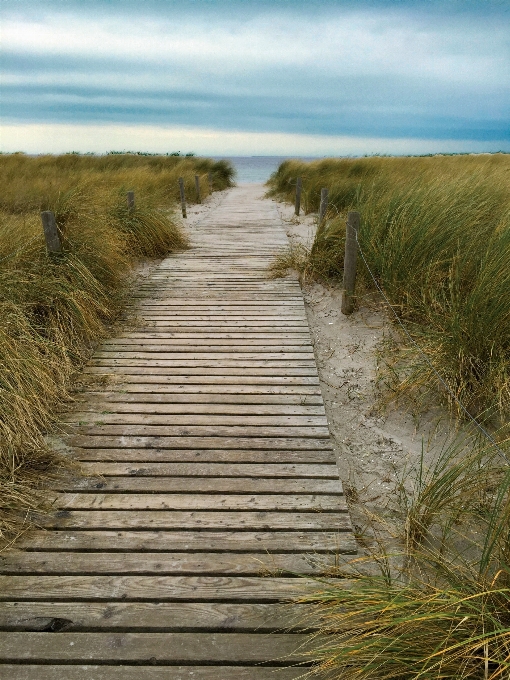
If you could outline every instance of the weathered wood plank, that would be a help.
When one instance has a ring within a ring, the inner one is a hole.
[[[163,404],[178,408],[180,404],[184,404],[187,410],[201,404],[200,408],[206,408],[201,405],[234,405],[235,409],[244,409],[242,413],[246,412],[246,405],[250,405],[250,412],[256,414],[251,407],[271,409],[271,413],[283,412],[282,407],[289,411],[289,407],[321,407],[321,410],[314,411],[314,413],[324,413],[323,401],[320,394],[303,395],[299,394],[255,394],[248,392],[239,394],[228,392],[186,393],[182,394],[171,392],[155,393],[151,392],[147,393],[142,392],[128,393],[123,389],[118,392],[110,391],[98,391],[88,390],[86,394],[75,397],[75,404],[97,404],[101,407],[114,404],[116,409],[118,404],[124,405],[133,404]]]
[[[211,413],[194,413],[185,409],[183,414],[170,410],[161,412],[155,407],[147,413],[136,407],[116,410],[112,408],[111,412],[76,411],[62,417],[61,422],[78,423],[83,426],[100,427],[104,426],[127,425],[156,426],[165,430],[160,434],[171,434],[179,425],[190,426],[193,432],[201,432],[200,427],[207,427],[207,432],[216,427],[231,426],[242,427],[245,431],[239,434],[247,434],[254,431],[252,426],[263,428],[262,434],[277,427],[285,428],[292,437],[295,428],[313,428],[312,437],[320,433],[324,436],[328,435],[326,415],[302,415],[298,414],[288,415],[258,415],[219,413],[215,413],[213,408]],[[126,435],[130,430],[125,429]]]
[[[306,613],[304,606],[284,604],[189,602],[106,602],[40,602],[0,602],[0,628],[1,632],[10,631],[41,632],[102,630],[107,631],[121,630],[125,632],[145,630],[151,632],[221,631],[239,632],[243,631],[266,632],[284,630],[304,625]]]
[[[179,341],[192,340],[208,342],[215,341],[256,341],[269,344],[279,344],[301,342],[308,344],[310,341],[310,334],[308,328],[297,330],[290,332],[277,333],[269,331],[238,331],[226,332],[210,331],[206,329],[197,332],[183,331],[168,332],[141,328],[130,331],[124,331],[110,341],[114,343],[126,340],[134,340],[138,341],[148,339],[155,339],[173,341]]]
[[[319,381],[317,377],[309,376],[247,376],[229,375],[227,371],[225,375],[203,376],[186,375],[185,377],[164,370],[154,371],[152,375],[147,371],[137,371],[137,369],[127,369],[121,370],[117,368],[104,369],[104,368],[85,367],[84,373],[98,376],[96,379],[110,381],[108,384],[122,384],[124,389],[129,390],[129,385],[135,385],[139,384],[150,385],[154,384],[167,386],[169,390],[173,384],[175,390],[208,391],[225,390],[240,391],[263,390],[264,393],[272,388],[278,393],[282,391],[293,391],[293,393],[320,393]]]
[[[193,665],[177,666],[130,665],[115,666],[107,665],[68,665],[59,663],[58,665],[36,665],[32,664],[14,665],[0,665],[0,679],[5,680],[55,680],[59,679],[72,680],[140,680],[141,676],[145,680],[297,680],[303,676],[304,668],[300,666],[293,668],[250,666],[197,666]]]
[[[169,493],[188,493],[192,494],[207,493],[274,493],[278,494],[307,493],[340,495],[342,491],[341,481],[337,479],[305,478],[237,477],[161,477],[154,476],[144,477],[132,476],[126,477],[110,476],[108,477],[90,477],[74,478],[67,480],[59,480],[52,486],[58,490],[69,492],[74,491],[89,491],[93,492],[99,489],[106,492]]]
[[[188,417],[188,424],[177,425],[113,424],[107,424],[102,425],[100,421],[93,425],[85,425],[79,429],[81,435],[126,436],[179,437],[220,437],[233,438],[237,437],[290,438],[328,438],[329,432],[327,425],[321,426],[306,425],[298,426],[271,426],[257,425],[251,426],[233,425],[190,425]],[[69,425],[69,430],[76,429],[74,425]]]
[[[73,449],[73,458],[84,461],[125,462],[202,462],[266,463],[271,464],[294,463],[335,463],[335,457],[333,451],[282,451],[240,450],[229,451],[219,450],[189,450],[156,448],[124,448],[97,449],[77,448]]]
[[[166,376],[161,377],[149,376],[144,380],[144,376],[127,376],[115,381],[116,376],[111,376],[115,380],[107,381],[108,389],[117,388],[119,394],[152,394],[165,395],[169,399],[180,394],[185,395],[261,395],[261,398],[272,395],[285,396],[291,396],[308,401],[312,396],[322,400],[321,392],[319,385],[301,384],[289,384],[285,382],[281,384],[208,384],[200,383],[182,384],[182,382],[166,382]],[[101,387],[92,379],[92,385],[96,390]],[[111,377],[106,374],[106,378]]]
[[[305,512],[237,511],[165,510],[61,510],[51,515],[34,515],[35,520],[39,526],[56,529],[68,528],[74,530],[79,529],[90,530],[94,529],[107,530],[113,529],[124,530],[183,530],[194,529],[199,531],[212,530],[242,530],[255,531],[259,530],[338,531],[351,531],[349,516],[341,512]]]
[[[30,532],[21,537],[17,544],[19,548],[30,550],[57,551],[73,551],[100,550],[116,552],[129,552],[146,551],[150,552],[167,551],[257,552],[261,551],[287,553],[326,553],[351,554],[356,553],[356,544],[351,532],[323,531],[319,532],[281,531],[277,532],[265,531],[256,532],[231,530],[222,531],[99,531],[46,530]]]
[[[90,396],[85,400],[80,400],[77,406],[78,410],[73,413],[73,419],[95,412],[98,416],[125,413],[132,413],[158,415],[171,414],[179,416],[189,414],[193,416],[205,415],[254,416],[284,416],[306,418],[313,416],[321,418],[321,423],[325,421],[324,406],[310,406],[306,404],[297,405],[269,404],[220,404],[188,402],[162,401],[151,400],[150,403],[133,399],[124,401],[112,399],[108,400],[100,399]]]
[[[174,358],[164,359],[160,357],[160,353],[154,353],[150,358],[109,358],[93,357],[90,361],[88,365],[95,366],[117,366],[124,367],[137,366],[146,367],[195,368],[193,369],[202,368],[207,372],[210,368],[212,362],[222,367],[229,368],[248,368],[252,370],[259,368],[269,367],[281,370],[289,369],[294,370],[301,368],[313,368],[315,364],[313,360],[309,359],[289,360],[282,359],[274,360],[256,360],[252,359],[246,360],[238,358],[233,354],[231,358],[219,360],[213,359],[182,359]]]
[[[140,359],[181,361],[222,361],[243,361],[252,362],[255,366],[261,361],[277,361],[277,366],[282,361],[292,361],[298,365],[304,362],[308,363],[314,361],[313,352],[299,352],[295,353],[281,350],[277,352],[251,352],[244,350],[237,352],[232,351],[226,352],[222,350],[214,352],[209,352],[196,349],[190,352],[190,348],[181,351],[168,351],[157,346],[142,346],[137,348],[111,349],[99,351],[94,354],[94,359],[106,359],[110,360],[127,359]]]
[[[125,463],[109,463],[105,462],[89,463],[84,462],[82,466],[85,473],[90,476],[119,476],[154,477],[158,476],[173,477],[221,477],[225,478],[246,477],[291,477],[333,479],[338,480],[338,472],[336,464],[291,464],[207,463],[155,463],[145,462],[142,466]]]
[[[113,374],[118,373],[124,376],[132,375],[140,375],[146,378],[151,375],[164,376],[169,376],[170,381],[181,383],[185,380],[189,383],[195,382],[200,384],[223,383],[233,384],[237,383],[246,384],[255,383],[262,384],[283,384],[287,383],[302,384],[319,384],[315,367],[249,367],[239,366],[238,368],[230,367],[151,367],[119,365],[101,366],[86,365],[83,373],[100,374]],[[300,378],[293,382],[292,378]],[[251,379],[259,376],[258,380]]]
[[[129,553],[93,552],[29,552],[14,550],[0,554],[0,573],[17,576],[23,574],[86,574],[177,575],[223,574],[261,576],[274,575],[312,575],[331,573],[337,561],[337,555],[322,555],[290,554],[255,552],[248,553],[180,552],[135,552]],[[0,613],[4,611],[0,606]]]
[[[195,436],[158,436],[122,435],[118,436],[90,435],[75,435],[68,438],[68,443],[74,446],[92,448],[111,448],[115,447],[142,448],[162,448],[185,449],[217,449],[230,450],[235,449],[288,450],[313,450],[318,451],[333,450],[330,440],[326,438],[313,438],[265,437],[259,436],[252,437],[242,436],[238,437],[210,436],[203,437]]]
[[[247,340],[215,341],[207,338],[200,341],[186,344],[184,340],[178,339],[173,342],[167,339],[152,339],[148,337],[146,343],[141,344],[139,339],[128,339],[104,345],[103,352],[132,352],[136,353],[145,352],[151,353],[164,352],[179,355],[190,352],[190,345],[195,346],[194,355],[198,354],[202,357],[209,355],[214,359],[221,355],[226,355],[225,349],[231,357],[241,354],[257,357],[267,358],[266,354],[277,354],[286,358],[313,358],[313,346],[303,341],[300,345],[295,342],[284,345],[280,343],[270,344]]]
[[[90,576],[82,575],[40,575],[0,576],[0,602],[15,600],[42,601],[46,600],[65,601],[133,601],[137,600],[163,602],[223,601],[227,600],[265,602],[279,602],[286,601],[317,591],[321,587],[315,579],[276,577],[202,575],[198,576],[124,575],[105,576],[101,575]]]
[[[339,495],[286,495],[282,497],[278,494],[228,495],[212,495],[200,494],[192,497],[188,494],[125,494],[91,493],[81,494],[76,493],[59,496],[54,507],[71,510],[85,510],[89,509],[106,510],[213,510],[231,511],[248,510],[280,512],[347,512],[347,506],[344,497]]]
[[[61,661],[71,661],[75,663],[114,662],[140,662],[149,664],[204,663],[266,663],[277,660],[283,665],[305,660],[303,648],[309,636],[294,634],[206,633],[51,633],[51,645],[47,633],[6,632],[0,636],[0,658],[8,662],[19,660],[36,662]]]

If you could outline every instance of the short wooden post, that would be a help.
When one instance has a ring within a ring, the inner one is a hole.
[[[197,199],[197,203],[200,204],[201,202],[201,194],[200,183],[200,179],[199,175],[195,175],[195,186]]]
[[[213,192],[213,176],[212,172],[209,172],[208,175],[209,190],[212,195]]]
[[[47,249],[49,253],[62,253],[62,247],[57,228],[54,213],[50,211],[41,211],[41,217],[46,243]]]
[[[126,195],[127,201],[127,207],[129,212],[133,212],[135,205],[135,196],[134,191],[128,191]]]
[[[358,248],[357,237],[360,226],[360,216],[359,212],[349,212],[347,217],[346,230],[345,253],[344,261],[343,290],[341,309],[343,314],[348,315],[354,311],[354,296],[356,276],[357,248]]]
[[[301,195],[302,185],[302,181],[301,177],[298,177],[296,181],[296,186],[295,207],[295,215],[299,217],[300,211]]]
[[[186,205],[185,198],[184,185],[184,181],[182,177],[180,177],[179,180],[180,197],[181,201],[182,214],[183,218],[187,218]]]
[[[326,214],[328,206],[328,188],[321,188],[321,197],[319,213],[319,225],[321,224]]]

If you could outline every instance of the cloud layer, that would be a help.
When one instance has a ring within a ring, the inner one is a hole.
[[[3,25],[2,148],[12,146],[12,130],[35,125],[123,126],[151,128],[213,130],[219,132],[363,139],[400,139],[461,141],[471,147],[510,148],[509,103],[509,50],[507,14],[496,5],[488,12],[489,3],[466,3],[464,11],[454,2],[447,13],[441,6],[384,2],[368,4],[328,3],[247,2],[121,3],[25,3],[6,0],[0,5]]]

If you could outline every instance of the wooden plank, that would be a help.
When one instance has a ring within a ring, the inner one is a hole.
[[[321,391],[319,385],[299,384],[245,384],[204,384],[200,383],[182,384],[182,382],[166,382],[166,375],[160,378],[153,376],[135,376],[120,377],[118,381],[107,382],[108,389],[116,388],[119,394],[159,394],[169,395],[168,398],[178,398],[178,394],[189,395],[289,395],[295,396],[299,399],[304,398],[308,399],[315,394],[322,401]],[[91,380],[95,390],[98,389],[98,385]]]
[[[212,428],[223,427],[240,427],[245,431],[238,433],[247,435],[252,432],[256,435],[255,427],[263,429],[262,435],[276,427],[285,429],[291,437],[295,429],[305,428],[313,430],[312,436],[328,436],[326,415],[302,415],[298,414],[288,415],[254,415],[230,413],[215,413],[213,408],[210,413],[201,414],[198,408],[199,413],[193,413],[193,410],[182,409],[185,413],[178,413],[177,409],[165,411],[153,407],[155,414],[135,406],[134,408],[118,409],[113,409],[109,412],[76,411],[61,417],[61,422],[79,423],[84,426],[96,427],[122,425],[131,426],[142,426],[164,428],[161,434],[172,434],[176,428],[182,425],[191,427],[189,434],[203,432],[198,428],[206,427],[208,432],[212,432]],[[203,435],[208,436],[204,430]],[[125,429],[127,435],[129,430]]]
[[[321,587],[316,580],[304,578],[241,576],[199,575],[200,576],[122,575],[105,576],[101,575],[90,576],[80,575],[40,575],[0,576],[0,603],[11,600],[42,601],[46,600],[63,601],[135,601],[139,600],[160,602],[227,601],[283,602],[315,592]],[[342,579],[341,584],[348,583]]]
[[[347,506],[343,496],[335,495],[286,495],[282,497],[278,494],[234,495],[209,495],[201,494],[194,496],[187,494],[124,494],[120,493],[110,494],[106,493],[86,494],[73,493],[59,496],[54,507],[63,509],[74,510],[78,509],[117,510],[215,510],[229,511],[248,510],[280,512],[347,512]]]
[[[305,512],[237,511],[165,510],[60,510],[52,515],[41,515],[33,513],[34,520],[38,525],[46,528],[61,529],[65,528],[90,530],[94,529],[107,530],[113,529],[126,530],[170,530],[174,531],[194,529],[202,531],[209,530],[246,530],[255,531],[259,530],[338,531],[351,531],[349,516],[341,512]]]
[[[255,552],[248,553],[180,552],[134,552],[130,553],[94,552],[30,552],[14,550],[0,554],[0,573],[17,576],[23,574],[73,574],[82,575],[103,574],[176,575],[223,574],[261,576],[274,575],[315,575],[331,573],[337,562],[337,555],[321,555],[289,554]],[[4,611],[0,606],[0,613]]]
[[[38,602],[4,602],[0,604],[0,628],[2,632],[11,631],[44,632],[95,630],[133,632],[143,630],[147,632],[183,632],[187,630],[204,631],[254,631],[262,633],[295,628],[300,620],[304,621],[308,608],[303,605],[292,607],[288,605],[247,603],[183,602],[174,603],[166,602]]]
[[[265,367],[211,367],[207,368],[193,367],[172,367],[128,366],[113,365],[108,367],[98,366],[84,366],[84,373],[99,374],[114,374],[118,373],[124,376],[132,374],[146,377],[150,375],[167,376],[174,382],[182,382],[206,384],[224,383],[233,384],[239,383],[244,384],[257,383],[262,384],[283,384],[287,382],[292,382],[292,378],[300,378],[294,383],[320,384],[314,367],[277,368],[269,366]],[[258,377],[258,381],[253,378]]]
[[[147,346],[141,346],[137,349],[109,350],[97,351],[94,355],[94,359],[142,359],[182,361],[218,361],[231,360],[253,362],[255,366],[261,361],[296,361],[300,366],[302,362],[309,362],[314,361],[313,352],[302,352],[294,353],[281,351],[277,352],[240,352],[226,351],[208,352],[195,350],[191,351],[167,351],[158,347],[151,349]]]
[[[258,360],[237,358],[234,354],[230,359],[217,360],[212,358],[206,359],[196,358],[192,359],[166,358],[161,358],[159,353],[154,353],[148,357],[119,358],[97,357],[92,357],[88,365],[99,366],[113,366],[128,367],[132,366],[151,367],[188,368],[194,369],[203,368],[207,374],[209,370],[218,371],[216,367],[212,369],[210,364],[214,361],[215,365],[222,368],[246,368],[252,370],[258,368],[281,369],[289,369],[293,371],[302,367],[314,370],[314,361],[306,358],[289,360],[283,359],[266,360],[262,358]]]
[[[172,342],[170,339],[152,339],[148,337],[145,343],[140,343],[140,339],[130,339],[126,338],[124,342],[120,340],[114,343],[103,345],[103,352],[146,352],[150,353],[163,352],[180,355],[190,352],[191,347],[194,347],[194,355],[213,355],[212,358],[217,358],[217,354],[226,354],[226,349],[230,355],[248,354],[252,356],[267,358],[265,354],[278,353],[278,357],[285,355],[285,358],[314,358],[312,345],[304,341],[299,344],[295,341],[286,345],[276,342],[270,344],[252,340],[243,340],[217,341],[206,338],[187,343],[183,340],[177,339]]]
[[[223,390],[223,386],[229,386],[224,389],[247,391],[261,389],[269,391],[272,387],[281,389],[285,387],[293,388],[294,393],[307,393],[307,388],[315,393],[320,393],[319,380],[317,376],[304,376],[274,375],[274,370],[271,375],[240,376],[230,369],[224,369],[224,374],[212,375],[197,375],[185,374],[185,376],[163,369],[145,370],[111,367],[107,369],[98,367],[85,367],[83,373],[100,376],[98,380],[118,381],[124,385],[135,384],[144,384],[175,385],[177,390],[191,389],[192,386],[196,386],[203,391]],[[128,390],[127,386],[122,388]]]
[[[0,679],[5,680],[56,680],[61,678],[67,680],[140,680],[142,676],[144,680],[297,680],[303,677],[304,667],[287,668],[267,666],[223,666],[219,665],[207,666],[197,666],[193,665],[177,666],[128,665],[124,663],[120,666],[102,665],[70,665],[58,663],[58,665],[10,664],[0,664]]]
[[[274,634],[266,635],[246,633],[78,633],[69,632],[52,633],[50,645],[47,633],[6,632],[0,638],[0,658],[7,662],[18,660],[36,662],[61,661],[70,661],[74,663],[115,662],[140,662],[149,664],[204,663],[230,663],[249,664],[279,660],[282,665],[304,660],[303,648],[309,636],[297,634]]]
[[[82,466],[83,472],[89,476],[119,476],[154,477],[158,476],[173,477],[221,477],[225,478],[248,477],[284,478],[289,477],[332,479],[338,480],[338,472],[336,464],[289,464],[205,463],[154,463],[146,462],[141,466],[128,463],[84,462]]]
[[[73,449],[73,458],[84,461],[123,462],[135,462],[139,463],[148,462],[221,462],[278,464],[287,463],[335,463],[335,454],[331,451],[282,451],[240,450],[196,450],[155,448],[103,448],[97,449],[77,448]]]
[[[332,450],[331,440],[324,438],[315,438],[261,437],[228,437],[216,436],[200,437],[178,436],[130,436],[74,435],[67,440],[70,445],[91,448],[110,448],[114,447],[188,449],[198,450],[203,449],[212,449],[235,450],[240,449],[263,450],[293,450],[297,451],[304,450],[327,451]]]
[[[92,492],[100,489],[105,492],[168,493],[264,493],[291,494],[295,493],[336,494],[342,494],[342,487],[339,479],[302,478],[246,477],[159,477],[155,476],[143,477],[134,476],[129,477],[109,476],[111,477],[87,477],[56,481],[52,488],[67,492],[88,490]]]
[[[155,552],[181,551],[250,552],[311,553],[355,554],[357,550],[355,540],[350,532],[323,531],[319,532],[281,531],[276,532],[266,531],[255,532],[230,530],[226,531],[101,531],[95,530],[83,531],[61,530],[52,531],[48,530],[38,531],[34,530],[22,536],[17,543],[18,548],[29,550],[58,551],[87,551],[136,552],[140,551]]]
[[[248,325],[269,325],[265,322],[279,326],[290,324],[291,325],[307,326],[306,318],[303,313],[286,312],[282,313],[274,312],[273,314],[265,313],[258,314],[254,313],[249,314],[235,313],[225,314],[213,313],[207,314],[203,313],[199,315],[179,313],[171,313],[163,311],[158,312],[137,310],[137,314],[139,318],[145,321],[167,321],[169,326],[177,322],[179,324],[194,325],[201,322],[207,322],[217,326],[223,323],[229,323],[247,322]]]
[[[196,332],[182,331],[171,332],[146,329],[141,329],[121,332],[112,342],[119,342],[124,339],[129,340],[143,340],[150,338],[173,341],[182,341],[186,340],[207,341],[258,341],[273,344],[301,342],[310,342],[310,334],[308,328],[304,329],[300,329],[290,332],[278,333],[255,331],[235,331],[227,332],[209,331],[206,329]]]
[[[114,424],[98,424],[80,427],[81,435],[136,436],[169,437],[231,437],[296,438],[328,438],[329,434],[327,426],[314,426],[310,425],[294,426],[277,425],[273,426],[256,425],[252,426],[233,425],[191,425],[188,417],[188,424],[176,425]],[[73,426],[69,425],[69,429],[73,429]]]
[[[75,404],[82,404],[97,403],[101,405],[116,404],[157,404],[174,405],[185,404],[187,408],[205,404],[209,405],[213,404],[236,405],[235,409],[242,407],[238,405],[259,405],[263,408],[273,408],[275,404],[280,411],[283,405],[290,405],[303,407],[320,406],[323,412],[323,401],[320,394],[313,393],[309,395],[293,394],[265,394],[217,392],[182,394],[173,392],[167,393],[127,393],[123,388],[120,392],[110,391],[98,391],[88,390],[86,394],[75,397]]]

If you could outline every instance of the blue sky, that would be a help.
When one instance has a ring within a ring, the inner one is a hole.
[[[22,150],[33,153],[75,150],[103,152],[113,148],[224,154],[354,155],[368,153],[421,153],[447,151],[510,151],[510,0],[381,0],[349,2],[321,0],[178,0],[82,0],[0,0],[2,32],[1,150]]]

